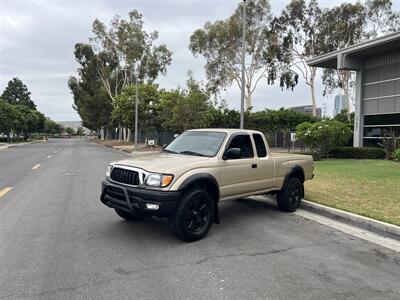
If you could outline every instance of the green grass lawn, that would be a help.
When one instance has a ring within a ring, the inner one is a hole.
[[[315,179],[305,182],[305,199],[325,205],[394,224],[400,225],[400,164],[391,161],[379,160],[332,159],[315,162]]]

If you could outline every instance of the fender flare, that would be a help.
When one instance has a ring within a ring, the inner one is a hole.
[[[298,178],[301,182],[303,184],[304,184],[305,174],[304,169],[299,165],[293,165],[295,166],[291,166],[284,177],[283,187],[286,184],[289,178],[294,177]],[[303,191],[302,192],[304,198],[304,185],[303,187]]]
[[[220,223],[219,218],[219,212],[218,205],[220,197],[220,192],[218,183],[214,176],[210,174],[206,173],[197,173],[199,174],[194,174],[190,176],[183,181],[179,187],[179,190],[183,190],[194,184],[196,184],[196,182],[206,182],[212,184],[213,188],[215,189],[216,193],[213,198],[215,205],[215,212],[214,223],[218,224]]]

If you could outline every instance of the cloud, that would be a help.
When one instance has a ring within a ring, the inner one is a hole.
[[[163,88],[172,88],[185,85],[187,70],[192,70],[196,79],[205,80],[204,61],[200,58],[195,58],[188,49],[189,37],[194,30],[202,27],[206,21],[228,18],[240,1],[178,1],[171,1],[77,0],[59,0],[55,1],[37,0],[2,0],[0,38],[1,45],[0,68],[0,93],[12,77],[19,77],[27,85],[38,108],[48,116],[56,120],[80,120],[72,107],[73,99],[67,84],[68,77],[76,74],[77,65],[73,53],[75,42],[87,42],[91,34],[91,24],[96,17],[108,25],[113,15],[118,14],[125,18],[129,10],[138,9],[144,16],[146,30],[159,32],[159,43],[165,43],[173,52],[173,60],[165,77],[160,77],[157,81]],[[260,85],[253,98],[254,107],[256,110],[286,106],[302,105],[311,103],[307,86],[301,82],[293,91],[283,91],[277,86]],[[231,108],[239,108],[240,92],[236,86],[231,86],[225,95]],[[288,2],[282,1],[271,1],[273,11],[278,14]],[[318,82],[318,105],[322,106],[323,101],[320,82]],[[319,1],[324,6],[331,6],[341,1]],[[333,110],[331,103],[327,111]]]

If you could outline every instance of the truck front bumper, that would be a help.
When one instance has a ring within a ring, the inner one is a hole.
[[[103,204],[109,207],[119,209],[136,214],[146,216],[168,217],[172,215],[181,196],[181,191],[159,191],[143,189],[143,188],[130,187],[123,185],[115,184],[108,181],[102,181],[102,193],[100,198]]]

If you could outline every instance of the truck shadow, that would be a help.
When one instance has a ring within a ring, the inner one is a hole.
[[[279,211],[271,198],[261,197],[247,198],[234,201],[221,202],[219,206],[220,218],[220,224],[214,224],[205,239],[214,238],[218,238],[217,235],[222,235],[233,230],[239,235],[241,232],[250,230],[256,224],[260,226],[276,226],[284,220],[287,219],[287,215]],[[178,244],[184,243],[173,237],[168,228],[168,222],[166,219],[152,218],[141,221],[133,222],[129,222],[120,219],[116,214],[114,219],[103,228],[105,234],[112,237],[115,237],[128,243],[145,243],[143,244],[154,243],[155,239],[158,245],[162,244],[171,245],[171,241]]]

